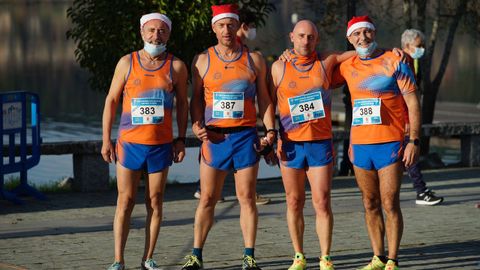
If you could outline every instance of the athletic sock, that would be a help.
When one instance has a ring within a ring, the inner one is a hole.
[[[199,260],[203,260],[202,252],[202,248],[193,248],[192,253],[192,255],[195,255]]]
[[[385,255],[376,255],[382,262],[382,263],[386,264],[384,263],[387,263],[388,259]]]
[[[245,248],[244,250],[244,254],[245,256],[249,256],[254,257],[254,248]]]

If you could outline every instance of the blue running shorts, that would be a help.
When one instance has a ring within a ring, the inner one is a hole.
[[[349,154],[351,162],[356,166],[363,169],[368,170],[379,170],[398,161],[402,159],[404,147],[404,142],[397,141],[395,142],[391,142],[375,144],[354,144],[350,145]]]
[[[258,144],[258,135],[255,127],[252,127],[236,132],[224,134],[225,138],[223,140],[214,142],[210,141],[203,142],[201,148],[201,155],[204,162],[211,167],[219,170],[223,170],[227,171],[232,169],[237,170],[254,166],[259,160],[259,156],[254,148],[254,144]]]
[[[327,139],[325,140],[321,140],[308,142],[282,141],[281,145],[282,151],[280,159],[283,165],[289,168],[302,169],[310,167],[315,167],[324,166],[329,164],[333,162],[334,153],[333,148],[333,144],[331,139]]]
[[[124,167],[131,170],[145,170],[149,173],[154,173],[163,170],[172,165],[173,159],[173,149],[171,143],[156,145],[146,145],[126,142],[118,139],[116,145],[117,161]]]

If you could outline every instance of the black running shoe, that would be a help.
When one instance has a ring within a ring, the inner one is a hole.
[[[416,204],[419,205],[428,205],[432,206],[440,203],[443,201],[443,197],[440,197],[436,196],[434,192],[428,189],[423,193],[419,194],[417,194],[416,199]]]

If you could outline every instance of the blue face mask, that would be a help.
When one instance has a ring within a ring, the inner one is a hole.
[[[415,51],[411,54],[411,56],[413,59],[417,59],[421,58],[424,54],[425,50],[425,48],[417,47],[415,47]]]
[[[377,47],[377,43],[374,41],[370,43],[368,47],[364,48],[365,47],[359,47],[355,48],[357,53],[360,57],[361,58],[366,58],[372,54],[375,50]]]
[[[166,51],[166,45],[162,43],[163,44],[156,45],[146,42],[144,42],[144,50],[153,57],[155,57]]]

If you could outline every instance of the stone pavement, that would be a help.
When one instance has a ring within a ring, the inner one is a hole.
[[[116,194],[112,191],[103,193],[85,193],[51,194],[49,201],[43,202],[27,199],[26,206],[17,206],[0,200],[0,269],[106,269],[113,259],[113,245],[112,224]],[[444,203],[435,207],[416,206],[414,202],[415,194],[409,179],[404,177],[401,198],[405,227],[400,253],[401,269],[480,269],[480,210],[474,206],[480,202],[480,168],[465,168],[425,171],[425,178],[429,186],[446,199]],[[336,177],[333,184],[332,199],[335,222],[332,255],[337,269],[354,269],[366,263],[372,256],[364,223],[360,194],[352,177]],[[164,208],[164,220],[154,258],[166,269],[180,269],[184,256],[190,253],[193,241],[193,219],[196,203],[192,196],[196,185],[167,185]],[[272,199],[272,203],[259,207],[259,223],[256,256],[263,269],[288,269],[293,253],[285,219],[285,202],[282,184],[279,179],[258,181],[258,192]],[[240,269],[241,257],[243,250],[242,239],[238,222],[239,208],[234,196],[232,181],[228,181],[225,188],[226,202],[218,204],[216,210],[216,222],[208,238],[204,251],[205,269],[222,269],[227,270]],[[127,269],[138,269],[143,251],[145,209],[140,191],[133,215],[130,234],[126,249],[126,259]],[[319,246],[314,227],[314,214],[311,204],[307,203],[305,209],[305,251],[310,269],[318,269]]]

